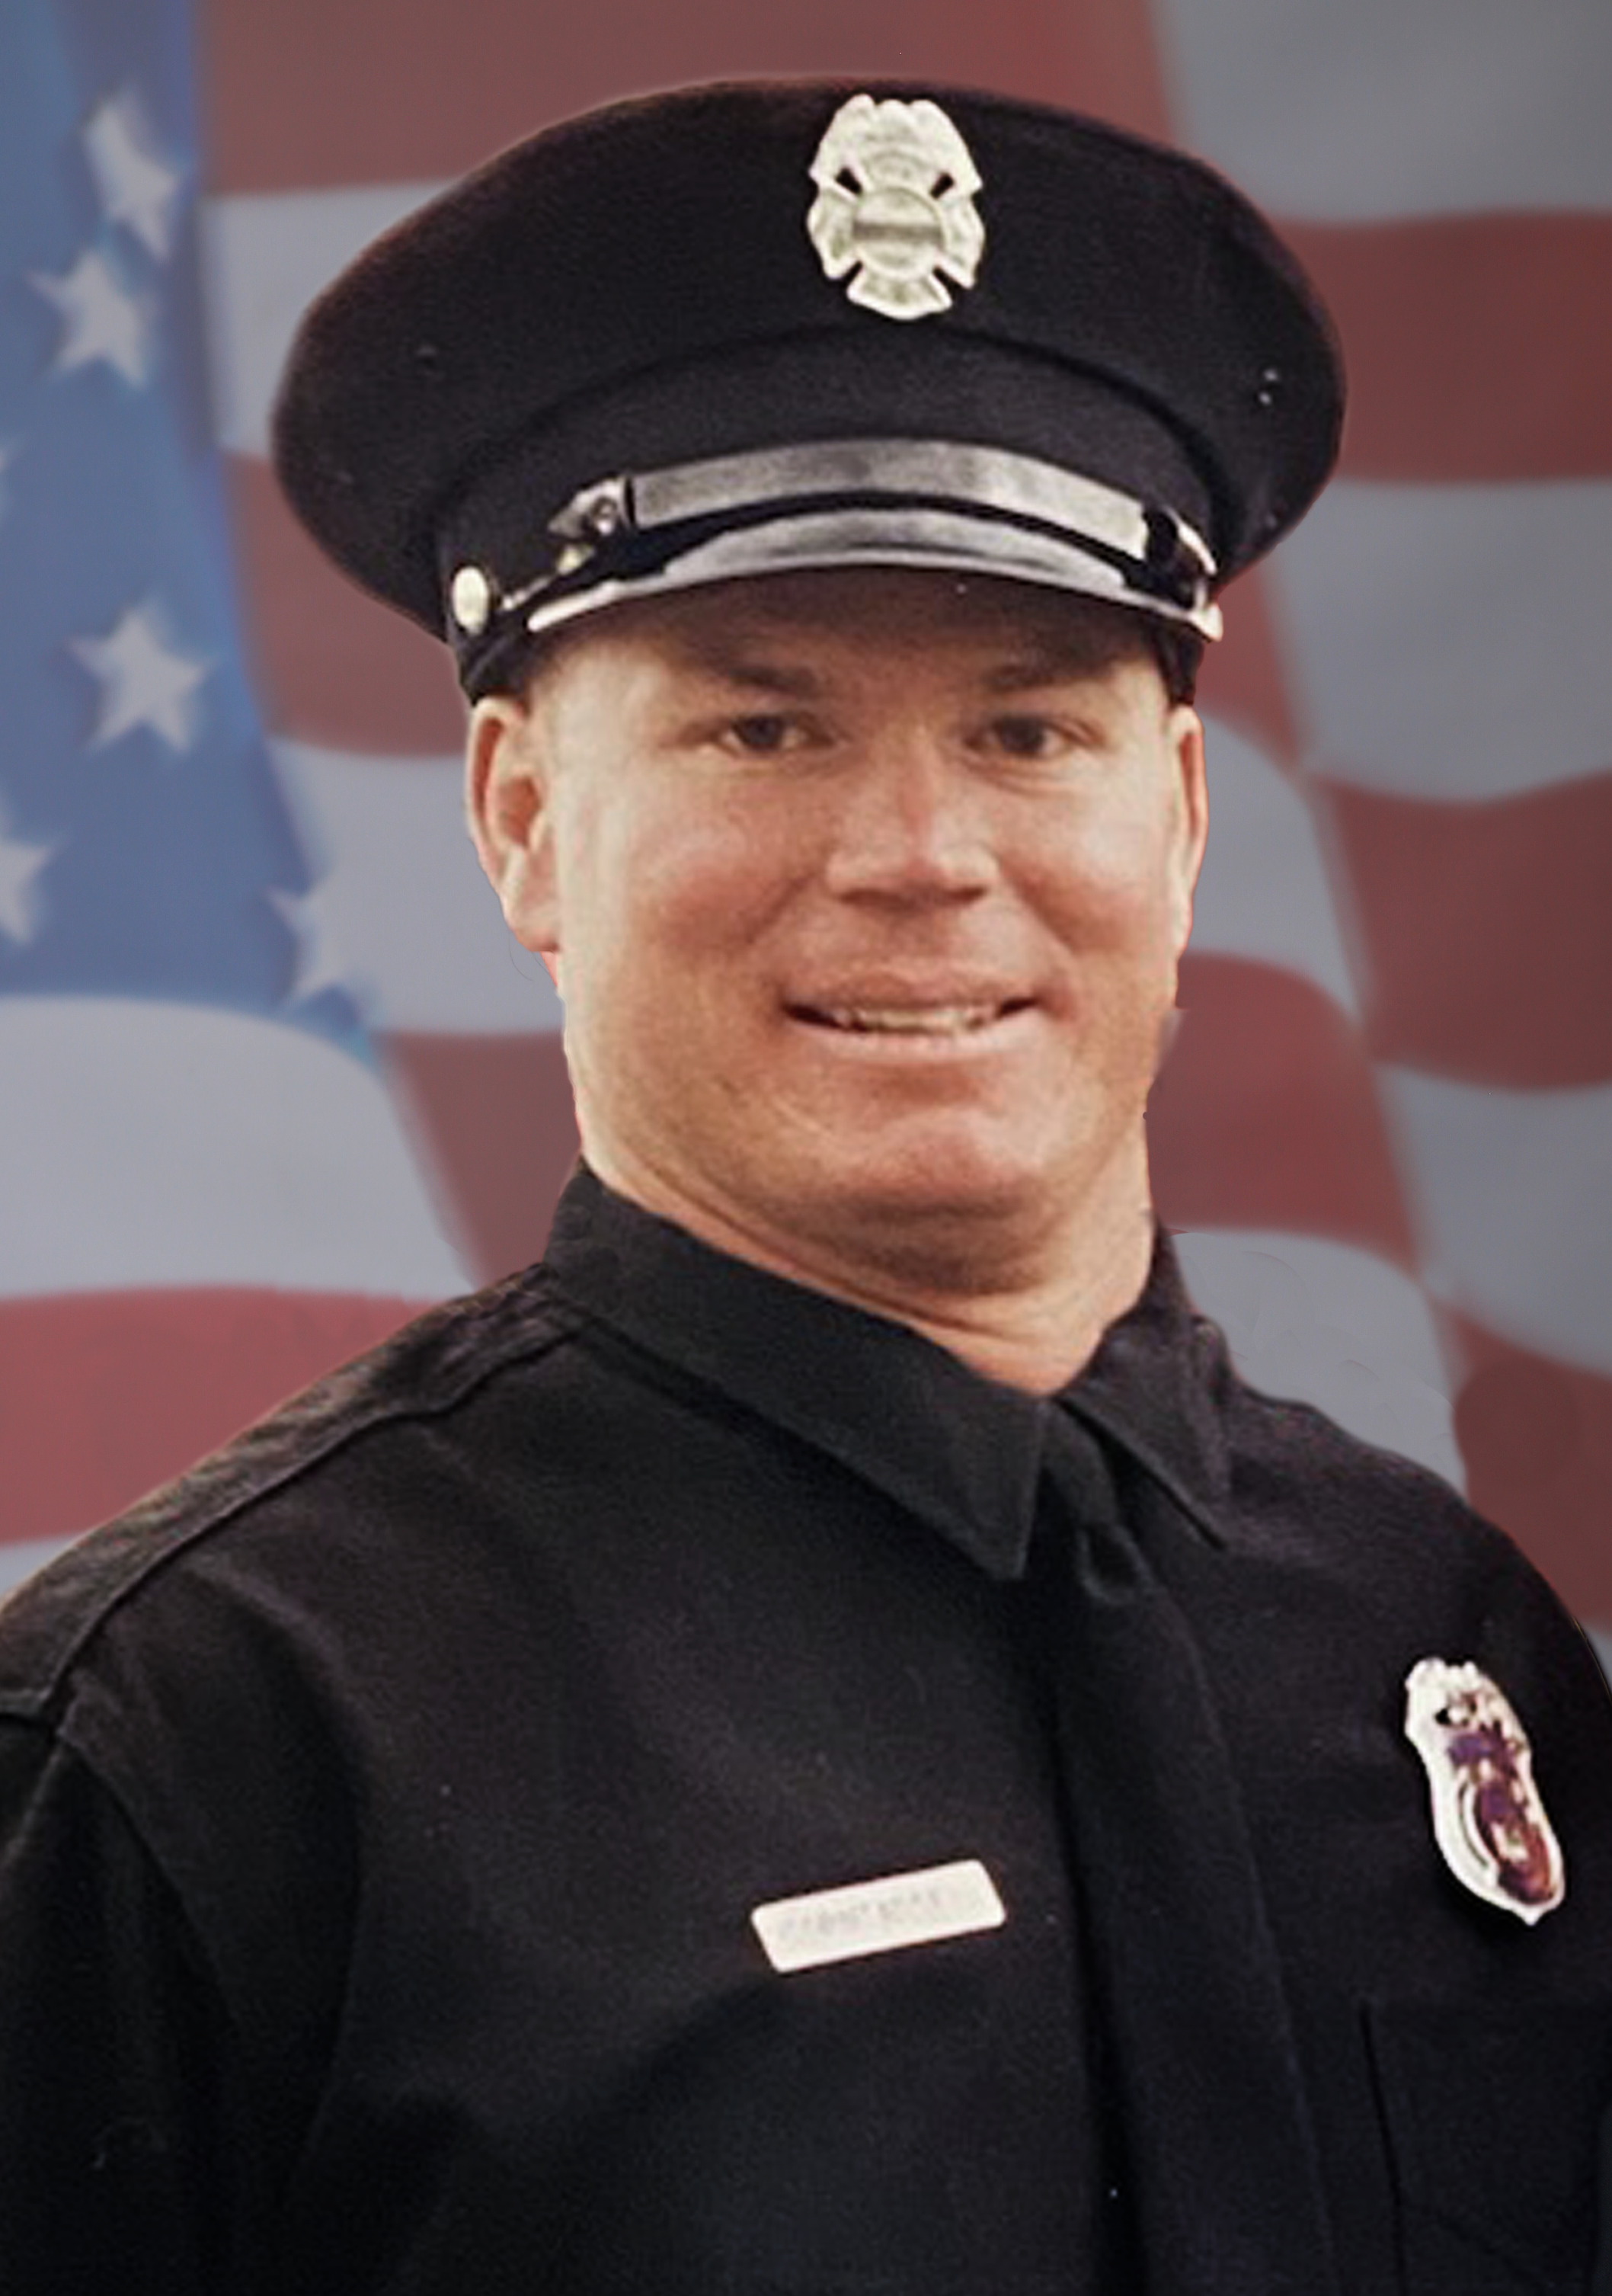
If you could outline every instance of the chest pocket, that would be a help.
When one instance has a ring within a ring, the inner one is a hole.
[[[1612,1999],[1494,2008],[1483,2003],[1372,2002],[1366,2008],[1369,2036],[1397,2187],[1404,2291],[1412,2296],[1587,2296],[1597,2246],[1602,2127],[1612,2103]]]

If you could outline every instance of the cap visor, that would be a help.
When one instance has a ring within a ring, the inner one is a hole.
[[[610,606],[739,579],[813,570],[885,566],[993,576],[1129,606],[1215,639],[1222,630],[1220,609],[1212,603],[1186,610],[1130,585],[1120,567],[1070,540],[1005,517],[918,507],[893,506],[797,512],[709,536],[661,566],[628,579],[606,580],[534,603],[524,618],[525,630],[535,635]]]

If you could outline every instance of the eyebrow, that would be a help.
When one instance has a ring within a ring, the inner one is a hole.
[[[1070,677],[1086,677],[1103,674],[1121,658],[1120,651],[1075,642],[1063,645],[1050,645],[1032,656],[1000,665],[986,673],[982,682],[991,693],[1009,694],[1061,682]]]
[[[686,651],[691,666],[734,687],[797,700],[819,699],[823,686],[815,671],[803,666],[791,666],[746,652],[744,639],[720,636],[689,642]],[[1046,686],[1067,679],[1101,675],[1122,657],[1123,650],[1080,637],[1063,642],[1049,641],[1031,653],[1001,663],[986,671],[978,682],[986,693],[1010,695]]]
[[[792,667],[747,655],[735,645],[719,639],[688,646],[688,655],[693,668],[735,687],[796,699],[815,699],[821,692],[821,682],[812,669]]]

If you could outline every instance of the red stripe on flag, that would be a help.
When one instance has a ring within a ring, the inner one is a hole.
[[[1246,960],[1189,954],[1182,963],[1180,1001],[1188,1016],[1149,1101],[1147,1130],[1155,1198],[1162,1218],[1173,1228],[1252,1228],[1304,1234],[1366,1247],[1408,1268],[1415,1264],[1411,1234],[1371,1070],[1354,1024],[1321,990],[1294,975]]]
[[[484,1283],[539,1259],[545,1245],[553,1208],[574,1164],[579,1144],[569,1078],[560,1035],[458,1036],[398,1033],[381,1040],[389,1082],[407,1115],[411,1138],[427,1167],[454,1242]]]
[[[1514,1088],[1563,1088],[1612,1080],[1612,903],[1608,897],[1608,859],[1612,855],[1612,775],[1479,805],[1414,801],[1332,783],[1323,796],[1342,844],[1369,964],[1368,1037],[1376,1058],[1472,1083]]]
[[[1469,1496],[1476,1508],[1518,1540],[1570,1608],[1580,1617],[1612,1621],[1612,1379],[1532,1353],[1447,1310],[1443,1319],[1468,1373],[1454,1402],[1455,1429],[1468,1472]]]
[[[698,9],[645,10],[637,0],[601,0],[577,11],[535,6],[530,0],[483,0],[471,19],[433,0],[282,0],[272,9],[209,1],[203,12],[204,102],[210,152],[209,189],[241,192],[419,181],[452,176],[546,123],[629,94],[692,80],[766,75],[821,75],[977,86],[1088,110],[1148,132],[1162,133],[1166,116],[1146,10],[1129,0],[1083,0],[1079,10],[1043,7],[1009,17],[964,0],[705,0]]]
[[[319,745],[373,754],[452,755],[463,745],[465,716],[446,650],[416,625],[359,591],[326,560],[294,518],[266,463],[226,456],[239,562],[249,610],[248,625],[258,689],[269,721],[277,732]]]
[[[66,1295],[0,1302],[0,1541],[72,1535],[125,1508],[143,1493],[177,1473],[316,1377],[375,1344],[421,1309],[421,1304],[387,1299],[222,1288]]]
[[[1554,212],[1464,215],[1365,226],[1297,224],[1282,226],[1334,312],[1346,349],[1352,387],[1342,468],[1354,479],[1419,482],[1543,480],[1612,474],[1612,215]]]

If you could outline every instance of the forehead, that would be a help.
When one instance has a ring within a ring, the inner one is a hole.
[[[1123,660],[1152,658],[1152,640],[1144,616],[1106,602],[1010,579],[900,568],[835,568],[750,578],[605,609],[561,627],[544,649],[537,665],[626,652],[691,671],[735,672],[802,657],[911,662],[914,657],[976,668],[1010,662],[1070,674],[1097,673]]]

